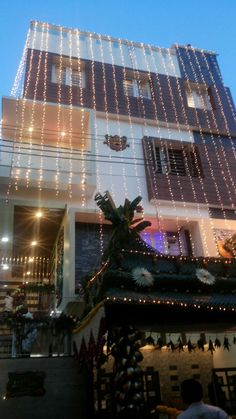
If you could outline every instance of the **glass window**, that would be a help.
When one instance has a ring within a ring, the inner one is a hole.
[[[186,89],[187,101],[189,107],[207,110],[211,110],[212,108],[210,99],[207,88],[206,86],[196,85],[197,84],[193,85],[190,84]]]

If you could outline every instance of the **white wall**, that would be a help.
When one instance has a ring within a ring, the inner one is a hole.
[[[161,74],[167,74],[180,77],[180,71],[177,58],[174,49],[169,49],[140,44],[133,44],[129,41],[115,39],[111,39],[110,37],[92,33],[82,32],[78,30],[62,30],[62,27],[50,27],[48,31],[45,25],[44,29],[40,24],[33,25],[32,23],[29,44],[30,48],[38,49],[74,57],[108,63],[146,71],[157,72]]]

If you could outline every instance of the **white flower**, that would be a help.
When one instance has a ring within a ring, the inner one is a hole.
[[[154,280],[151,274],[147,269],[138,267],[132,270],[132,275],[136,285],[144,287],[149,287],[153,285],[154,281]]]
[[[196,275],[199,280],[203,283],[204,283],[208,285],[213,285],[215,282],[215,278],[210,272],[205,269],[196,269]]]

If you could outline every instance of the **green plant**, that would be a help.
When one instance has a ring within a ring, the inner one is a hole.
[[[107,190],[102,196],[99,192],[95,196],[95,200],[98,206],[102,210],[105,219],[111,222],[112,226],[112,233],[109,244],[104,253],[103,258],[106,259],[116,260],[117,263],[121,256],[121,250],[124,249],[131,248],[134,242],[141,241],[139,233],[152,224],[148,221],[144,221],[143,218],[134,219],[135,213],[139,211],[139,204],[143,197],[139,196],[132,201],[130,201],[126,198],[123,206],[116,207],[114,201]]]

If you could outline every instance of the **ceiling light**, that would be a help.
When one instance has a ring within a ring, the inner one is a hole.
[[[37,241],[32,241],[31,244],[32,246],[36,246],[37,245]]]
[[[1,239],[2,242],[8,242],[9,240],[10,239],[6,236],[3,236]]]
[[[32,272],[28,271],[27,270],[26,275],[30,275],[31,273]]]
[[[29,127],[28,130],[29,132],[33,132],[33,127]]]
[[[37,218],[41,218],[43,215],[42,210],[41,212],[40,210],[36,212],[36,216]]]
[[[9,265],[5,264],[3,264],[2,267],[3,270],[8,270],[9,269]]]
[[[30,257],[28,261],[29,262],[31,262],[31,264],[34,260],[34,258]]]
[[[61,133],[62,138],[63,137],[67,134],[63,131]]]

